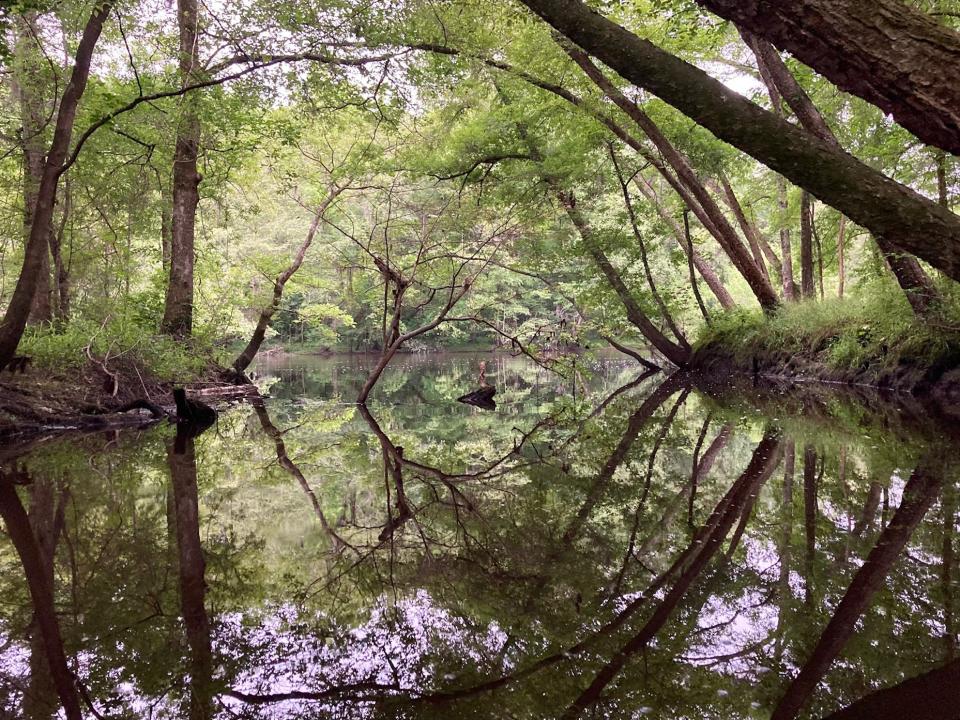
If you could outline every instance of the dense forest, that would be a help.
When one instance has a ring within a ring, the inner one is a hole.
[[[958,347],[956,175],[957,123],[949,108],[953,85],[943,57],[959,44],[950,2],[885,3],[882,14],[856,2],[833,18],[828,3],[799,3],[810,16],[788,22],[763,5],[686,1],[612,5],[601,14],[578,2],[237,4],[219,8],[184,0],[173,5],[16,2],[4,12],[2,222],[0,366],[27,366],[110,385],[128,385],[134,370],[160,380],[181,382],[228,367],[239,380],[261,347],[378,352],[386,364],[397,351],[499,347],[552,366],[570,350],[610,345],[666,367],[699,365],[711,353],[776,363],[779,352],[807,358],[813,372],[884,377],[899,368],[955,365]],[[845,42],[846,22],[894,41]],[[919,31],[936,38],[918,49],[907,44]],[[823,46],[807,47],[809,32],[823,34]]]

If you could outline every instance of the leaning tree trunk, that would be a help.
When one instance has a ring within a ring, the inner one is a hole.
[[[960,85],[955,81],[960,70],[960,34],[900,0],[695,0],[701,5],[785,50],[847,92],[857,95],[880,108],[926,143],[960,154]]]
[[[562,47],[592,81],[639,126],[675,171],[680,179],[701,206],[716,230],[715,236],[734,265],[747,282],[762,307],[767,311],[777,307],[779,300],[766,275],[757,264],[744,244],[688,161],[669,141],[660,129],[642,109],[623,94],[591,61],[584,51],[564,43]]]
[[[960,219],[931,200],[889,178],[849,154],[818,139],[741,96],[696,67],[668,53],[595,12],[579,0],[522,0],[524,4],[562,33],[636,85],[656,95],[717,136],[761,162],[880,237],[895,238],[899,245],[955,279],[960,279]]]
[[[743,38],[753,51],[763,78],[769,87],[772,100],[781,95],[796,115],[802,126],[817,137],[839,149],[843,148],[820,112],[786,65],[775,48],[767,42],[742,31]],[[915,313],[921,315],[940,302],[939,293],[916,259],[904,253],[902,249],[885,236],[876,236],[875,240],[885,261],[903,290]],[[809,195],[805,193],[804,197],[809,199]],[[940,205],[946,207],[941,199]],[[804,289],[804,297],[808,296]]]
[[[0,368],[12,359],[24,331],[46,255],[49,251],[48,229],[51,225],[54,213],[58,183],[67,157],[78,104],[84,92],[90,71],[92,56],[106,19],[112,9],[112,2],[108,0],[97,7],[87,22],[75,55],[75,63],[68,83],[59,104],[52,141],[46,158],[34,208],[32,225],[19,278],[0,328]]]
[[[270,321],[280,305],[285,285],[301,266],[308,250],[312,243],[324,214],[331,204],[342,191],[342,188],[333,186],[327,198],[321,203],[315,214],[305,239],[299,248],[291,264],[275,278],[271,303],[262,310],[252,337],[244,349],[233,362],[232,367],[238,379],[242,379],[245,371],[253,361],[264,339]]]
[[[195,93],[187,93],[181,97],[181,109],[174,152],[173,167],[170,268],[165,301],[165,307],[161,327],[164,332],[179,338],[189,337],[192,331],[194,295],[195,227],[201,177],[197,162],[201,129]],[[197,0],[178,0],[178,22],[180,38],[179,68],[182,88],[196,82],[199,68],[198,26],[199,20]]]

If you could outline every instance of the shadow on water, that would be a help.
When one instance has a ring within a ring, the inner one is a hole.
[[[576,386],[515,360],[491,362],[486,371],[499,401],[495,411],[455,403],[475,382],[475,357],[416,358],[391,370],[370,408],[345,402],[364,371],[338,358],[259,369],[270,398],[228,410],[207,433],[163,426],[138,433],[92,435],[3,451],[0,491],[4,604],[0,605],[0,706],[4,717],[377,718],[590,718],[594,717],[947,718],[960,716],[955,616],[957,491],[954,431],[922,407],[816,388],[718,386],[685,376],[637,375],[628,364],[600,361]]]

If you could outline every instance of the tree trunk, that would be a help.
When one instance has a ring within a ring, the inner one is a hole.
[[[199,201],[199,184],[202,179],[198,171],[198,155],[201,129],[195,92],[182,95],[173,164],[170,270],[161,329],[166,333],[179,338],[190,337],[192,330],[194,294],[195,232],[196,212]],[[197,83],[200,66],[198,34],[199,14],[197,0],[178,0],[177,11],[180,42],[179,65],[181,87]]]
[[[701,5],[785,50],[845,91],[858,96],[877,106],[926,143],[960,154],[960,88],[955,81],[960,69],[960,34],[938,23],[930,16],[898,0],[695,0]]]
[[[801,195],[801,208],[800,212],[801,218],[800,247],[801,279],[801,291],[803,299],[810,299],[815,298],[813,248],[812,211],[810,194],[804,191]]]
[[[55,207],[57,187],[69,148],[78,103],[85,90],[94,49],[102,30],[103,24],[112,7],[112,0],[108,0],[96,8],[86,24],[76,52],[75,63],[68,83],[59,104],[52,141],[47,155],[34,209],[30,235],[26,246],[23,263],[17,284],[0,327],[0,367],[8,363],[15,353],[25,327],[43,266],[43,260],[49,251],[48,229],[51,225]]]
[[[38,42],[37,14],[34,10],[15,17],[15,27],[16,31],[13,86],[19,101],[21,126],[24,220],[24,242],[28,244],[33,222],[34,210],[43,173],[45,145],[43,137],[47,122],[43,89],[48,86],[49,79],[45,77],[40,65],[43,61]],[[50,271],[49,254],[44,252],[41,256],[40,270],[37,279],[37,285],[28,320],[30,324],[48,324],[52,318],[50,292]]]
[[[240,377],[253,361],[264,339],[270,320],[279,307],[282,299],[282,295],[285,285],[301,266],[308,250],[312,243],[324,214],[336,197],[342,192],[342,188],[332,187],[328,196],[321,204],[315,213],[305,239],[299,248],[291,264],[275,278],[271,303],[262,310],[253,334],[247,345],[234,361],[231,367]]]
[[[756,229],[747,218],[737,196],[725,175],[721,173],[720,178],[724,199],[736,218],[742,232],[748,241],[755,263],[769,282],[770,278],[768,270],[766,266],[759,236]]]
[[[799,292],[794,279],[791,235],[787,220],[789,205],[786,180],[778,174],[777,183],[778,206],[780,211],[780,226],[779,233],[782,263],[782,281],[784,298],[789,301],[793,301],[797,299]]]
[[[623,303],[628,319],[659,352],[669,361],[680,368],[689,364],[690,352],[670,340],[658,329],[642,310],[616,270],[599,245],[588,223],[576,205],[576,201],[572,193],[557,189],[554,182],[548,181],[552,185],[556,196],[565,210],[568,217],[580,235],[588,253]]]
[[[837,244],[838,260],[838,298],[844,298],[846,268],[845,267],[845,241],[846,217],[841,214],[840,218]]]
[[[787,67],[777,51],[767,42],[742,32],[744,39],[753,50],[765,81],[771,86],[771,97],[774,97],[774,87],[794,112],[803,127],[822,140],[842,151],[839,141],[819,111]],[[878,235],[875,239],[883,256],[916,313],[920,315],[939,302],[939,293],[915,258],[908,256],[887,237]],[[804,298],[809,297],[804,286]],[[809,196],[805,192],[805,196],[809,202]]]
[[[847,153],[820,140],[749,101],[699,69],[635,35],[588,8],[579,0],[522,0],[525,4],[558,30],[625,77],[670,104],[721,139],[742,150],[880,237],[893,238],[900,247],[919,256],[952,278],[960,280],[960,219],[929,199],[887,177]]]
[[[50,245],[51,253],[54,263],[54,278],[56,282],[55,306],[54,311],[56,319],[59,323],[64,324],[68,321],[70,313],[70,298],[69,269],[63,257],[63,247],[67,224],[72,210],[72,196],[70,179],[68,175],[65,181],[64,192],[64,199],[60,222],[57,231],[50,234]]]
[[[762,307],[766,310],[774,309],[780,302],[764,272],[758,266],[726,217],[686,159],[669,141],[659,128],[643,110],[621,93],[591,61],[584,52],[565,43],[564,49],[598,87],[639,126],[675,171],[680,179],[697,200],[717,230],[716,237],[731,261],[747,282]]]

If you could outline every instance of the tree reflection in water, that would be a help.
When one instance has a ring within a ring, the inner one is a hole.
[[[627,365],[602,363],[577,399],[537,368],[500,360],[488,366],[501,403],[494,414],[452,403],[473,380],[473,358],[405,361],[382,379],[382,393],[369,408],[340,403],[329,381],[347,389],[366,375],[333,359],[312,367],[266,369],[272,398],[224,412],[216,431],[177,440],[171,428],[39,443],[0,452],[4,602],[0,607],[0,702],[9,717],[72,717],[628,717],[945,718],[960,715],[954,621],[956,467],[948,449],[956,442],[924,408],[887,409],[873,398],[809,394],[695,388],[689,377],[632,376]]]

